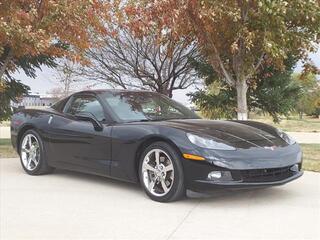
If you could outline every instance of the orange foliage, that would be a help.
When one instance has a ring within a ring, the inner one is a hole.
[[[93,0],[1,0],[0,5],[0,56],[4,53],[4,49],[10,49],[14,58],[18,58],[25,55],[35,56],[41,54],[46,54],[57,57],[67,57],[74,60],[81,60],[83,51],[88,48],[93,44],[91,37],[92,33],[104,34],[108,32],[103,24],[109,19],[108,13],[109,5],[105,1]],[[59,42],[69,45],[68,49],[62,48],[56,45]]]

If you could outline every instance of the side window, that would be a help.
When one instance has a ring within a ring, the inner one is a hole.
[[[67,102],[68,102],[70,97],[65,97],[67,98],[64,98],[58,101],[53,104],[52,104],[51,108],[52,108],[57,111],[59,112],[63,112],[63,110]]]
[[[85,112],[93,114],[97,119],[98,121],[102,121],[105,120],[104,112],[102,107],[99,101],[93,96],[78,96],[74,98],[66,112],[72,115]]]

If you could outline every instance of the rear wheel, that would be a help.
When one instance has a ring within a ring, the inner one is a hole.
[[[156,201],[162,202],[166,202],[175,201],[179,199],[185,195],[184,178],[183,169],[180,160],[179,161],[180,156],[175,149],[168,144],[164,142],[157,142],[150,145],[144,152],[140,160],[139,172],[140,182],[146,193],[150,198]]]
[[[41,138],[37,132],[33,130],[29,130],[24,133],[24,134],[21,139],[20,144],[20,155],[21,163],[23,168],[28,174],[33,175],[37,175],[50,173],[55,169],[48,165],[46,160],[44,156],[44,148],[43,143]]]

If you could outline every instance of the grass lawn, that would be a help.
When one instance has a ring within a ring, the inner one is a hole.
[[[303,151],[303,157],[304,155],[303,164],[303,169],[311,171],[320,172],[320,144],[301,144]],[[11,158],[18,157],[18,155],[13,148],[12,148],[10,139],[0,139],[0,158]]]
[[[255,114],[251,120],[257,121],[272,125],[283,130],[283,131],[292,132],[320,132],[320,119],[318,118],[313,118],[306,116],[305,115],[301,121],[297,116],[292,116],[288,119],[283,118],[279,124],[275,124],[270,117],[266,116],[256,116]]]
[[[281,120],[279,124],[274,123],[272,119],[273,118],[268,115],[261,115],[254,113],[250,112],[249,116],[249,120],[254,121],[262,122],[273,126],[287,132],[320,132],[320,119],[318,118],[307,116],[303,116],[302,120],[299,119],[298,115],[291,115],[288,119],[284,117]],[[200,111],[195,112],[200,116],[202,116]],[[223,120],[225,119],[220,119]]]
[[[0,139],[0,158],[9,158],[18,157],[18,155],[14,149],[12,148],[11,141],[10,139]]]
[[[303,150],[303,169],[307,170],[312,171],[320,172],[320,144],[301,144],[301,146]]]

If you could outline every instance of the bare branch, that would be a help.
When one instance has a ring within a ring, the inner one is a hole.
[[[257,63],[256,64],[252,66],[252,71],[246,76],[244,80],[248,80],[250,78],[256,73],[258,69],[262,64],[264,60],[265,56],[265,53],[262,53]]]
[[[185,46],[187,45],[183,39],[177,42],[170,41],[160,45],[156,41],[156,36],[150,35],[141,39],[134,38],[128,31],[121,30],[116,38],[108,36],[105,37],[103,46],[97,49],[91,49],[87,51],[86,55],[90,62],[88,66],[81,67],[80,71],[82,76],[93,81],[102,82],[114,87],[147,89],[165,94],[172,98],[172,90],[184,89],[200,81],[192,65],[191,59],[198,57],[198,51],[195,45]]]

